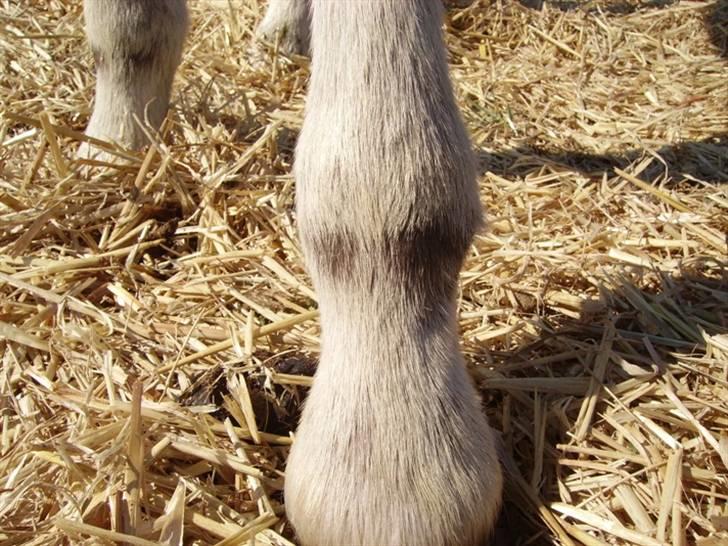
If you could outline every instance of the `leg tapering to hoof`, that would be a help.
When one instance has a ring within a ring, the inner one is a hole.
[[[86,132],[90,136],[119,143],[130,148],[137,148],[147,143],[147,137],[139,123],[147,124],[153,130],[158,128],[165,116],[168,108],[173,78],[180,60],[188,22],[186,0],[85,0],[84,11],[88,40],[94,55],[97,78],[94,107]],[[82,156],[96,155],[93,149],[85,147],[78,153]]]
[[[322,354],[315,381],[306,403],[288,464],[285,493],[287,512],[304,546],[372,545],[475,546],[489,534],[500,503],[502,479],[494,441],[459,350],[455,298],[459,269],[482,218],[470,144],[453,97],[441,33],[442,0],[369,0],[365,2],[313,0],[313,71],[304,125],[298,145],[295,169],[300,234],[307,263],[319,296],[322,326]]]

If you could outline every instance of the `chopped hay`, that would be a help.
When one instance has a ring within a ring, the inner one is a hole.
[[[282,492],[283,472],[298,409],[314,368],[320,341],[315,296],[303,267],[295,229],[292,154],[301,119],[309,62],[260,47],[251,36],[262,10],[254,0],[191,2],[193,23],[168,122],[155,146],[141,154],[109,148],[124,164],[75,161],[93,90],[92,61],[83,39],[80,0],[0,1],[2,78],[0,136],[0,544],[293,544],[296,540],[285,520]],[[462,276],[460,303],[464,351],[493,426],[500,431],[507,474],[506,508],[499,531],[509,544],[719,545],[728,542],[728,278],[726,257],[728,156],[728,4],[725,0],[666,2],[547,2],[542,13],[513,2],[479,0],[469,8],[449,13],[448,40],[458,96],[482,163],[481,188],[491,227],[477,238]]]

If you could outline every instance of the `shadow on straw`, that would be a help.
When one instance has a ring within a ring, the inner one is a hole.
[[[640,437],[650,438],[649,449],[669,453],[665,438],[654,437],[655,431],[677,442],[700,441],[700,434],[671,424],[671,412],[677,411],[661,398],[660,389],[677,388],[699,374],[707,381],[701,392],[707,405],[692,404],[692,409],[707,429],[720,430],[719,417],[709,406],[719,396],[713,389],[722,379],[722,365],[709,357],[709,346],[728,332],[728,262],[697,256],[676,272],[637,270],[631,275],[607,279],[600,289],[600,307],[589,306],[579,318],[568,317],[554,308],[544,307],[533,320],[540,334],[533,341],[514,350],[495,351],[468,345],[491,424],[501,432],[504,465],[507,477],[503,512],[497,534],[508,538],[495,544],[549,544],[554,532],[543,518],[558,502],[578,506],[590,492],[577,483],[582,466],[585,476],[601,474],[601,480],[594,490],[604,495],[607,487],[623,487],[627,475],[631,484],[645,484],[656,470],[631,444],[620,436],[628,428]],[[710,450],[684,457],[683,487],[702,487],[710,481],[709,474],[691,473],[690,468],[722,468],[718,454]],[[632,512],[616,507],[609,518],[630,529]],[[560,519],[556,525],[578,543],[578,529]],[[651,289],[645,289],[646,276],[651,275]],[[645,427],[641,414],[650,415]]]
[[[627,15],[645,9],[666,7],[676,3],[678,0],[651,0],[639,2],[616,1],[600,2],[592,0],[519,0],[519,3],[525,7],[537,10],[542,10],[545,4],[563,11],[581,10],[590,11],[595,11],[617,15]],[[705,23],[711,37],[712,42],[723,57],[728,57],[728,0],[716,0],[709,9],[705,18]]]
[[[706,18],[706,24],[711,36],[711,40],[720,53],[724,57],[728,57],[728,0],[717,0]]]
[[[547,150],[524,146],[505,150],[493,151],[480,150],[479,157],[482,175],[488,171],[508,177],[522,177],[545,166],[571,169],[590,177],[617,176],[615,169],[625,170],[631,165],[647,156],[646,150],[637,149],[631,150],[621,154],[593,154],[574,151]],[[687,182],[728,183],[728,133],[723,133],[698,141],[687,141],[672,145],[666,145],[654,150],[655,160],[639,175],[642,180],[652,182],[662,179],[668,181],[668,185]]]

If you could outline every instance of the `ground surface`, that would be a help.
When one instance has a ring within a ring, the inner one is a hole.
[[[304,270],[296,237],[291,160],[301,117],[309,62],[285,58],[251,38],[263,9],[251,0],[201,0],[191,3],[193,23],[165,133],[147,154],[129,154],[125,166],[80,165],[74,161],[92,96],[92,61],[83,39],[80,0],[0,1],[0,264],[0,544],[106,544],[115,540],[138,544],[289,544],[295,539],[286,524],[281,487],[295,414],[315,366],[320,341],[315,296]],[[501,434],[508,483],[501,535],[504,544],[725,544],[728,539],[728,280],[726,269],[728,153],[727,1],[547,3],[541,13],[514,2],[478,0],[470,9],[450,12],[447,27],[454,85],[482,164],[481,189],[491,228],[477,238],[461,278],[460,319],[464,352],[492,424]]]

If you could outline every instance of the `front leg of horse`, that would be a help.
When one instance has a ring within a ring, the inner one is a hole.
[[[295,165],[299,227],[307,265],[319,296],[322,330],[321,360],[288,461],[285,495],[287,512],[304,546],[474,546],[490,533],[500,503],[502,478],[492,435],[459,351],[455,297],[459,270],[482,216],[471,148],[452,93],[441,30],[442,0],[368,0],[364,2],[314,0],[312,80]]]

